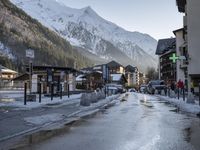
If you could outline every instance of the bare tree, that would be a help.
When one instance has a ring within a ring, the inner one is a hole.
[[[152,80],[158,79],[158,73],[155,68],[151,67],[149,67],[147,68],[147,72],[146,76],[149,81]]]

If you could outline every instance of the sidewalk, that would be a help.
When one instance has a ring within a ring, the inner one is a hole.
[[[184,102],[182,97],[178,98],[180,99],[176,98],[171,98],[167,96],[155,95],[158,97],[162,100],[166,101],[176,106],[182,111],[189,113],[195,114],[196,115],[200,115],[200,110],[199,101],[195,100],[195,103],[193,104],[185,102],[187,101],[187,99],[186,97]]]
[[[27,133],[34,131],[39,130],[53,123],[60,122],[61,122],[65,120],[70,117],[76,117],[81,116],[85,113],[86,114],[96,110],[111,102],[119,97],[121,95],[116,95],[108,97],[105,99],[101,100],[97,103],[92,103],[90,106],[86,107],[80,106],[80,94],[76,95],[73,95],[69,98],[65,95],[61,101],[59,97],[58,98],[54,98],[52,102],[50,98],[43,98],[42,103],[36,102],[28,102],[26,106],[23,105],[23,101],[16,101],[9,103],[0,103],[0,148],[4,141],[5,141],[17,136],[26,134]]]

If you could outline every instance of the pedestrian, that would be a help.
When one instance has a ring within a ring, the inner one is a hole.
[[[181,94],[183,93],[184,85],[183,81],[180,79],[179,80],[177,84],[178,91],[179,89]]]
[[[170,85],[172,91],[176,90],[175,89],[175,84],[173,80],[171,83],[171,87]]]
[[[194,94],[194,84],[192,80],[191,83],[191,93]]]

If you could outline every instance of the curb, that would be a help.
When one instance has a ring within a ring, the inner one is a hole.
[[[192,114],[193,115],[197,115],[195,116],[200,117],[200,111],[198,112],[191,112],[187,110],[186,110],[182,107],[181,107],[176,103],[166,100],[166,99],[159,96],[155,96],[157,97],[162,101],[168,102],[176,107],[181,111],[185,113]]]
[[[60,134],[69,130],[71,126],[82,121],[83,119],[87,119],[93,117],[99,112],[105,109],[107,109],[115,105],[118,99],[119,100],[121,95],[117,95],[116,97],[112,98],[109,102],[91,110],[80,110],[72,113],[68,115],[62,120],[55,122],[50,122],[38,127],[37,127],[24,131],[18,133],[13,135],[4,137],[0,139],[0,144],[1,146],[1,142],[5,141],[5,145],[3,142],[3,146],[5,146],[5,148],[3,147],[0,148],[1,150],[8,149],[19,149],[28,145],[40,142],[43,140],[48,139],[55,136]],[[80,113],[84,113],[80,115],[79,116]],[[12,142],[12,146],[11,144]]]

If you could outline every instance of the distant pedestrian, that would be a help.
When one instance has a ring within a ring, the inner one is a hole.
[[[171,83],[171,87],[170,85],[172,91],[176,90],[175,89],[175,82],[173,80]]]
[[[192,80],[191,83],[191,93],[194,94],[194,84]]]
[[[184,85],[183,81],[180,79],[179,80],[177,84],[177,85],[178,90],[182,91],[180,93],[182,94],[183,93]]]

